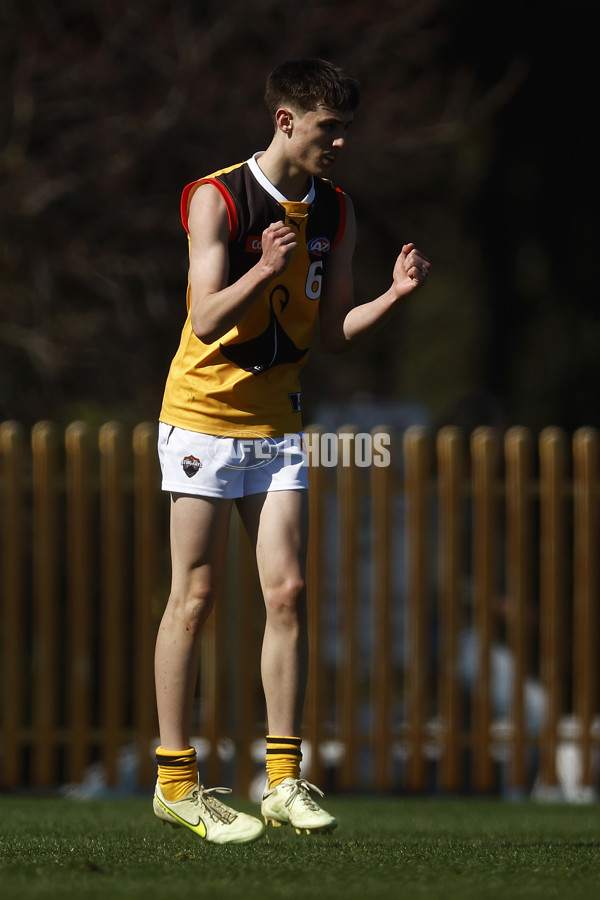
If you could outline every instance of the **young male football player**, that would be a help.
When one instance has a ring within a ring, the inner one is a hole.
[[[266,759],[267,783],[260,811],[267,824],[290,824],[299,832],[330,832],[338,823],[311,795],[320,791],[300,776],[302,714],[307,672],[307,626],[305,576],[307,537],[307,469],[299,435],[302,429],[299,375],[308,353],[317,315],[324,346],[336,354],[387,323],[402,300],[425,283],[431,264],[412,243],[404,244],[395,264],[389,288],[377,298],[355,306],[351,266],[355,240],[355,217],[350,199],[329,180],[360,100],[357,82],[330,62],[307,58],[279,65],[267,79],[266,101],[275,129],[267,150],[188,185],[182,195],[182,219],[189,236],[189,274],[186,322],[167,380],[160,418],[159,450],[164,490],[171,493],[172,587],[156,641],[155,672],[161,746],[156,750],[158,776],[153,808],[160,819],[189,827],[201,837],[217,843],[250,841],[260,836],[264,825],[256,818],[234,811],[199,783],[195,752],[190,746],[190,730],[201,634],[222,575],[231,510],[235,503],[255,550],[266,613],[261,669],[267,716]]]

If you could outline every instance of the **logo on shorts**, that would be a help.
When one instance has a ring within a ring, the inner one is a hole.
[[[185,473],[188,478],[192,478],[202,466],[201,461],[193,455],[189,455],[184,458],[181,463]]]

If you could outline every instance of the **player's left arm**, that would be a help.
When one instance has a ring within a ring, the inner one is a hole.
[[[341,239],[332,249],[329,256],[320,303],[320,328],[322,344],[333,353],[342,352],[355,342],[371,335],[390,319],[401,300],[425,284],[430,270],[430,261],[412,242],[404,245],[395,263],[390,287],[381,296],[355,306],[352,273],[352,260],[356,238],[356,225],[354,211],[350,199],[346,197],[347,205],[347,217],[345,233]]]

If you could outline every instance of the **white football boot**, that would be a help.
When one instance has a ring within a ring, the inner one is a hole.
[[[230,789],[221,787],[206,789],[200,784],[179,801],[167,801],[164,796],[157,781],[153,804],[154,814],[166,824],[176,827],[186,827],[206,841],[220,844],[227,843],[243,843],[252,841],[260,837],[264,830],[262,823],[257,818],[236,811],[222,803],[213,796],[214,792],[229,793]]]
[[[273,788],[266,788],[262,799],[261,812],[267,825],[278,827],[285,824],[291,824],[298,834],[328,833],[334,830],[338,824],[336,819],[320,807],[310,796],[309,789],[323,797],[323,792],[303,778],[294,778],[288,777],[280,784]]]

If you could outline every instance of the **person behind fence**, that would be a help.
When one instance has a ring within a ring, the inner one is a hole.
[[[192,711],[202,628],[210,612],[223,571],[230,515],[235,503],[254,548],[266,612],[260,668],[266,707],[266,785],[260,809],[266,825],[290,824],[299,833],[330,832],[338,822],[313,799],[322,792],[301,777],[301,726],[307,674],[307,620],[305,578],[307,535],[307,468],[301,440],[301,398],[298,375],[306,360],[317,315],[323,344],[335,354],[373,333],[390,319],[402,299],[426,283],[431,263],[412,243],[404,243],[395,263],[389,289],[373,300],[354,305],[351,265],[355,240],[355,218],[351,200],[328,179],[343,148],[360,99],[357,80],[327,61],[306,58],[281,64],[268,76],[265,100],[275,128],[267,150],[191,183],[182,192],[182,218],[189,240],[187,318],[168,374],[160,416],[159,445],[163,490],[170,492],[171,592],[156,636],[155,671],[160,744],[156,751],[158,775],[153,804],[156,816],[168,823],[188,827],[203,839],[218,843],[252,841],[264,831],[260,819],[233,810],[214,795],[223,789],[200,785],[195,751],[190,746]]]

